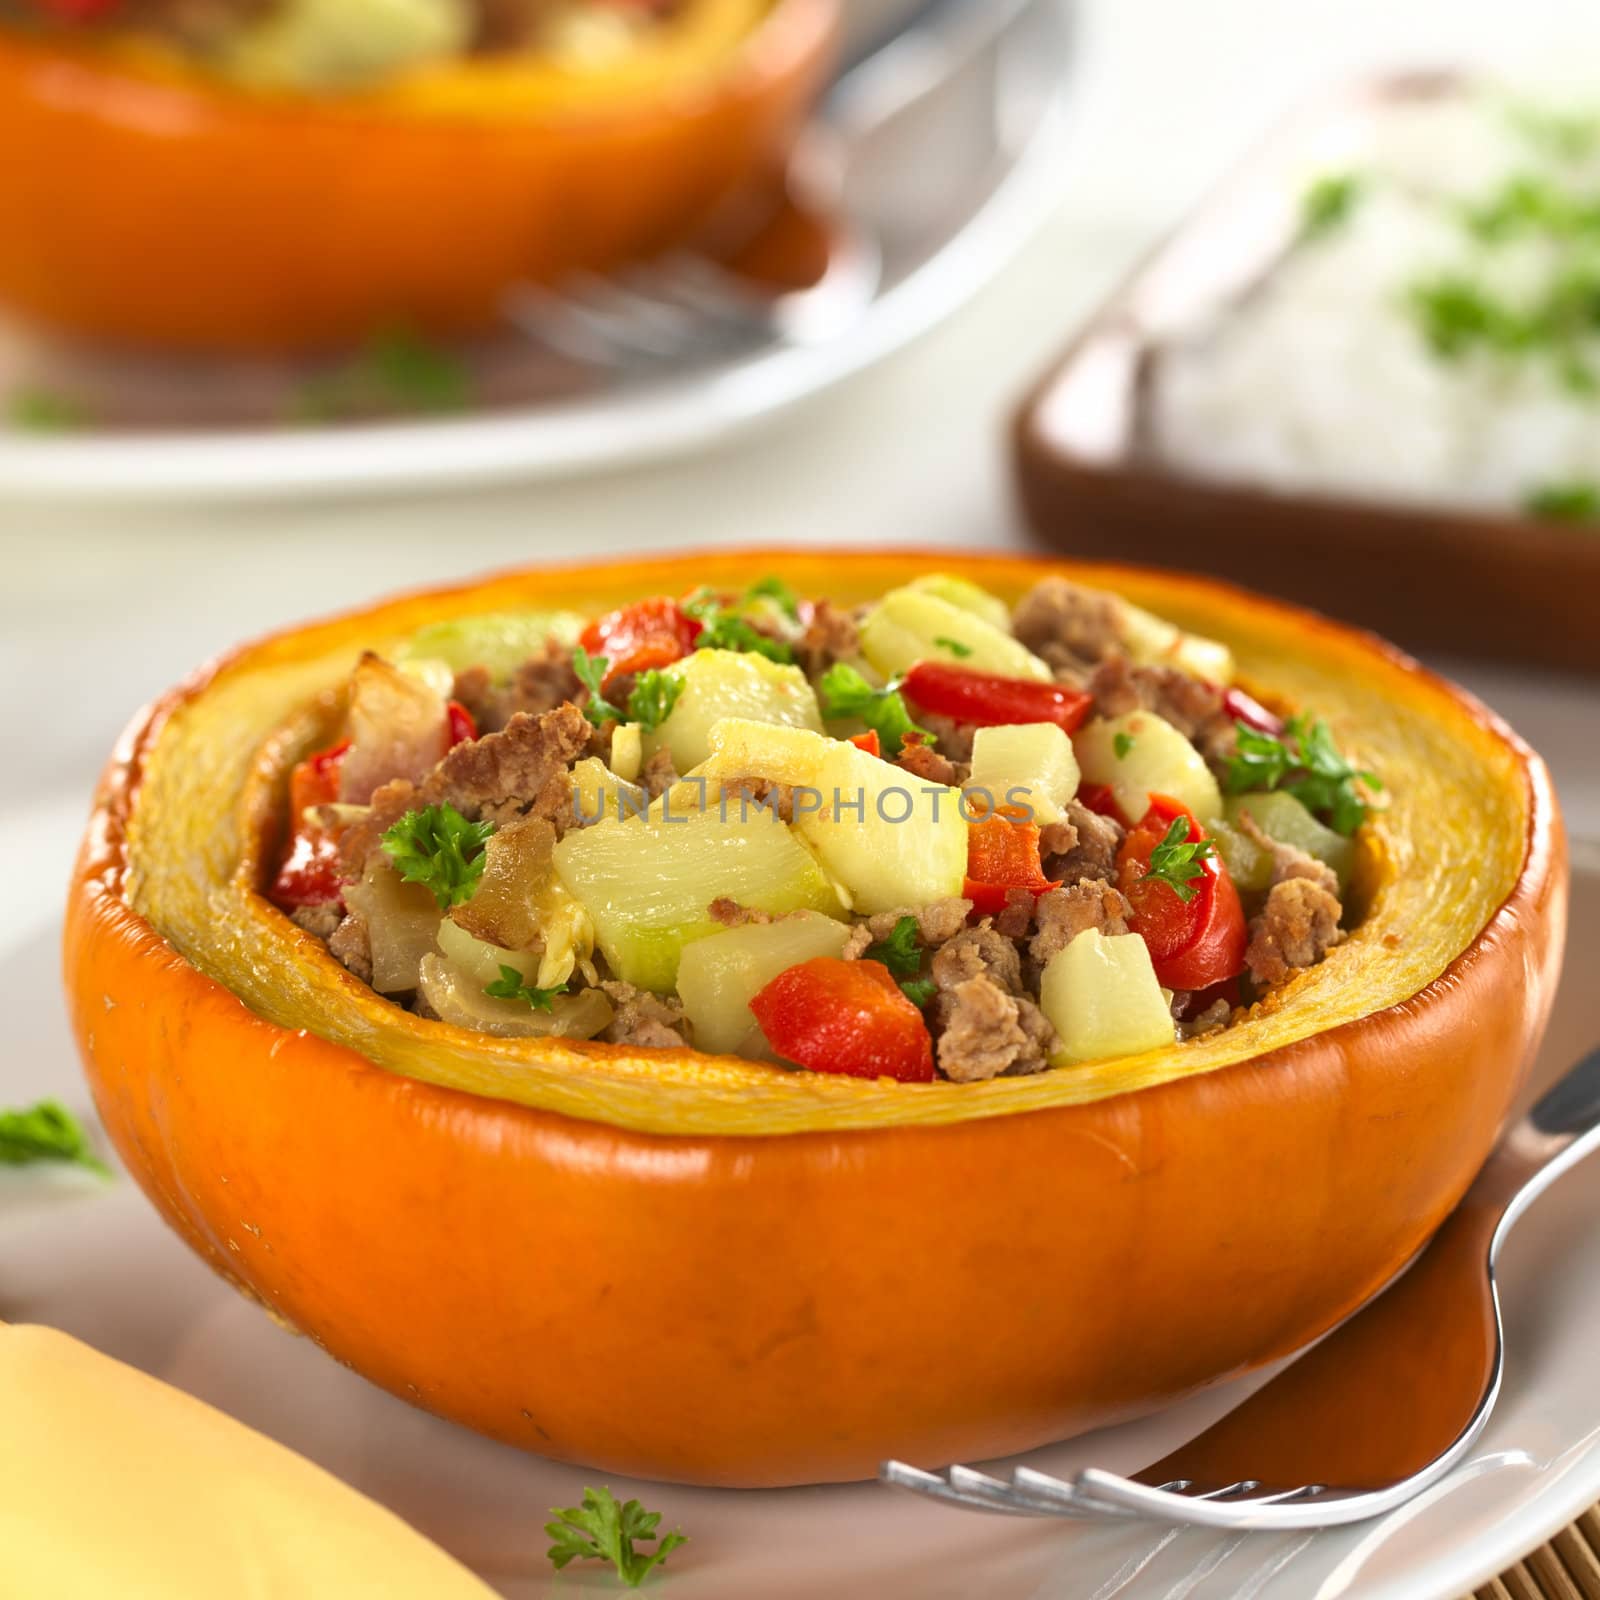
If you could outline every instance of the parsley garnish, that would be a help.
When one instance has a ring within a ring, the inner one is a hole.
[[[400,328],[378,332],[349,360],[307,383],[301,390],[296,410],[303,420],[320,421],[384,410],[431,414],[461,411],[470,401],[470,383],[465,363],[451,351],[426,341],[408,329]]]
[[[683,691],[684,683],[682,677],[655,669],[648,669],[639,675],[626,703],[628,721],[639,723],[646,733],[654,732],[668,717]]]
[[[1204,838],[1194,841],[1189,840],[1191,822],[1189,816],[1181,815],[1174,818],[1161,842],[1152,850],[1145,879],[1165,882],[1186,904],[1194,899],[1198,892],[1192,881],[1204,876],[1204,861],[1216,853],[1213,841]]]
[[[483,988],[485,995],[493,998],[525,1001],[532,1009],[548,1012],[552,1011],[554,997],[567,993],[567,983],[548,988],[540,988],[529,985],[517,968],[502,963],[499,967],[501,978]]]
[[[900,918],[887,938],[872,945],[864,953],[863,959],[876,961],[886,966],[905,994],[920,1008],[925,1007],[937,993],[937,984],[930,978],[920,977],[922,955],[916,919],[911,915]]]
[[[701,624],[702,631],[695,640],[695,649],[718,649],[758,654],[780,664],[792,664],[795,653],[789,644],[764,634],[734,609],[724,605],[714,592],[701,588],[683,602],[684,611]]]
[[[40,433],[57,433],[82,428],[89,420],[87,411],[78,401],[65,394],[40,387],[30,387],[15,392],[10,398],[8,408],[9,421],[15,429]]]
[[[1120,760],[1126,759],[1135,746],[1135,737],[1125,731],[1120,731],[1113,737],[1113,746],[1116,757]]]
[[[900,753],[906,737],[912,734],[932,735],[913,720],[898,689],[898,679],[882,689],[875,689],[859,671],[845,663],[836,663],[825,672],[819,683],[823,717],[830,719],[857,718],[877,732],[885,759],[892,759]]]
[[[587,719],[597,727],[611,721],[639,722],[646,733],[654,732],[669,715],[683,691],[684,684],[681,677],[653,668],[641,672],[636,679],[624,709],[606,699],[601,685],[610,662],[605,656],[592,657],[581,645],[574,650],[572,661],[574,672],[590,692],[583,709]]]
[[[574,672],[589,691],[589,698],[583,708],[585,716],[593,725],[600,726],[609,721],[621,721],[624,713],[605,698],[602,687],[603,678],[609,663],[605,656],[591,657],[581,645],[573,650],[572,664]]]
[[[0,1112],[0,1164],[20,1165],[43,1161],[55,1161],[76,1164],[103,1176],[110,1177],[112,1172],[92,1151],[86,1134],[75,1118],[56,1101],[44,1100],[30,1108]]]
[[[581,1508],[552,1508],[553,1521],[545,1525],[545,1532],[553,1541],[547,1557],[558,1571],[575,1559],[610,1561],[625,1584],[636,1589],[651,1570],[688,1540],[678,1531],[657,1535],[661,1513],[647,1512],[639,1501],[631,1499],[620,1505],[607,1488],[585,1489]],[[639,1541],[658,1540],[655,1551],[647,1555],[635,1548]]]
[[[1348,837],[1358,829],[1372,807],[1366,793],[1383,787],[1374,774],[1354,769],[1336,747],[1327,723],[1301,715],[1290,720],[1281,740],[1238,721],[1236,754],[1227,760],[1223,783],[1230,793],[1284,789],[1314,813],[1323,816],[1335,831]]]
[[[781,579],[774,575],[768,575],[751,586],[746,592],[745,599],[746,604],[758,598],[772,599],[790,620],[799,621],[799,602],[792,589]]]
[[[934,643],[958,658],[967,658],[973,654],[972,648],[958,640],[944,636],[936,636]]]
[[[484,846],[495,830],[494,822],[470,822],[448,802],[410,811],[382,835],[381,845],[404,881],[424,884],[444,910],[470,899],[484,870]]]
[[[1600,519],[1600,485],[1592,481],[1576,480],[1568,482],[1554,482],[1540,485],[1528,494],[1524,502],[1524,507],[1531,516],[1551,521],[1580,522]]]
[[[1353,174],[1325,176],[1313,182],[1302,197],[1300,235],[1306,241],[1325,237],[1348,220],[1363,191],[1362,181]]]

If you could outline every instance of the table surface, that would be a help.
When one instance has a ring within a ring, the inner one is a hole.
[[[1130,265],[1271,121],[1306,91],[1360,68],[1467,61],[1563,77],[1562,61],[1596,60],[1600,13],[1580,0],[1407,0],[1304,0],[1293,8],[1258,0],[1090,0],[1085,4],[1078,113],[1061,160],[1060,205],[1022,256],[962,314],[892,362],[763,429],[693,459],[604,477],[470,495],[221,509],[196,504],[131,512],[0,502],[0,703],[10,728],[0,802],[0,880],[27,904],[59,899],[76,830],[101,760],[135,708],[204,658],[248,635],[398,588],[514,563],[738,541],[1027,546],[1008,489],[1003,429],[1023,387]],[[1439,662],[1510,718],[1551,762],[1574,835],[1600,845],[1600,686],[1586,681],[1469,662]]]

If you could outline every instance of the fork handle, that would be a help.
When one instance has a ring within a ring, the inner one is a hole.
[[[1507,1131],[1463,1200],[1462,1207],[1495,1224],[1488,1246],[1492,1260],[1507,1233],[1532,1202],[1562,1175],[1600,1148],[1600,1047],[1590,1051],[1540,1099],[1520,1121]]]

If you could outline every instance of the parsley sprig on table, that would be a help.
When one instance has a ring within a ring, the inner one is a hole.
[[[566,983],[547,988],[540,988],[529,984],[515,967],[501,963],[499,970],[501,975],[499,979],[485,986],[484,994],[493,998],[524,1001],[530,1008],[548,1013],[553,1010],[553,998],[567,993],[568,987]]]
[[[639,1501],[631,1499],[619,1505],[608,1488],[585,1488],[580,1508],[551,1508],[554,1519],[543,1529],[553,1542],[547,1557],[558,1570],[574,1560],[599,1560],[611,1562],[622,1581],[633,1589],[674,1550],[689,1542],[681,1532],[656,1533],[662,1514],[645,1510]],[[656,1540],[656,1549],[648,1554],[638,1549],[638,1543]]]
[[[638,722],[646,733],[654,732],[670,714],[683,690],[683,680],[679,676],[654,668],[638,673],[624,708],[606,699],[602,684],[610,661],[604,656],[592,657],[580,646],[573,652],[573,669],[590,693],[583,709],[588,720],[597,726],[613,721]]]
[[[887,938],[872,945],[864,953],[863,959],[876,961],[886,966],[903,991],[919,1008],[927,1005],[937,991],[937,985],[932,979],[920,976],[922,955],[916,919],[910,915],[900,918]]]
[[[423,884],[433,895],[443,910],[470,900],[484,871],[484,846],[496,830],[493,822],[471,822],[451,805],[443,803],[408,812],[382,835],[381,845],[404,881]]]
[[[65,1108],[53,1100],[43,1100],[30,1108],[0,1111],[0,1165],[20,1165],[49,1161],[76,1164],[107,1178],[111,1170],[94,1154],[83,1128]]]
[[[845,663],[836,663],[825,672],[819,683],[822,715],[828,719],[858,719],[877,732],[884,757],[891,760],[899,754],[907,736],[913,734],[931,735],[914,721],[898,688],[898,680],[892,681],[883,689],[877,689],[856,669]]]
[[[1337,748],[1327,724],[1301,715],[1289,720],[1281,739],[1238,721],[1236,753],[1225,763],[1224,786],[1231,794],[1283,789],[1346,838],[1356,832],[1372,808],[1371,794],[1383,787],[1374,774],[1354,768]]]
[[[1198,892],[1193,883],[1205,875],[1204,862],[1215,854],[1215,846],[1210,839],[1190,840],[1191,820],[1185,814],[1174,818],[1161,842],[1152,851],[1144,881],[1159,881],[1167,884],[1185,904],[1192,901]]]

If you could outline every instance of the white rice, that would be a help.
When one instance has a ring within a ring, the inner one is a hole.
[[[1462,223],[1463,203],[1487,201],[1509,178],[1532,174],[1600,201],[1600,142],[1578,155],[1559,155],[1520,131],[1505,100],[1486,96],[1381,112],[1350,170],[1362,185],[1349,215],[1321,236],[1295,244],[1261,283],[1225,304],[1209,307],[1162,343],[1152,377],[1149,423],[1157,450],[1184,471],[1279,489],[1515,510],[1542,486],[1600,483],[1600,395],[1575,394],[1548,350],[1520,355],[1478,350],[1445,360],[1431,348],[1411,299],[1412,286],[1443,274],[1460,275],[1512,305],[1527,306],[1572,262],[1600,260],[1600,231],[1582,243],[1537,232],[1486,244]],[[1301,198],[1315,171],[1285,181],[1286,232],[1292,234]],[[1600,379],[1600,338],[1576,347]]]

